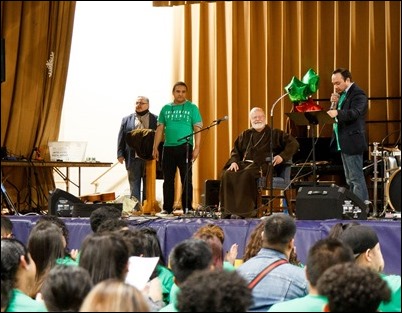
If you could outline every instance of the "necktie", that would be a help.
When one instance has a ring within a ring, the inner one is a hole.
[[[341,106],[346,96],[346,92],[342,92],[339,99],[337,108],[338,110],[341,109]]]

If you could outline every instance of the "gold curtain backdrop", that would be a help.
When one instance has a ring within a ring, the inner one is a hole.
[[[183,79],[189,86],[189,98],[200,107],[205,127],[217,118],[229,115],[229,120],[202,133],[201,154],[194,166],[194,203],[199,204],[206,179],[219,179],[221,169],[227,159],[235,139],[242,130],[249,127],[248,112],[254,105],[264,108],[268,118],[274,102],[285,93],[284,88],[294,75],[300,79],[310,67],[320,76],[320,87],[313,96],[325,110],[329,108],[329,97],[332,91],[331,74],[336,67],[349,67],[356,83],[364,89],[370,98],[367,125],[369,143],[381,141],[385,136],[400,129],[401,83],[401,1],[203,1],[154,1],[154,6],[171,6],[174,15],[173,68],[171,75],[172,83]],[[30,154],[33,147],[44,145],[50,140],[57,140],[68,66],[75,7],[75,1],[1,1],[2,35],[6,43],[6,81],[1,84],[1,116],[2,122],[1,145],[26,156]],[[287,119],[285,114],[293,109],[293,103],[285,96],[273,110],[274,127],[289,131],[297,135],[297,131]],[[15,172],[2,167],[3,175],[19,188],[27,177],[25,172]],[[43,178],[39,178],[38,183],[50,189],[54,184],[50,169]],[[330,137],[331,126],[317,127],[317,135]],[[389,137],[389,142],[396,142],[398,135]],[[177,185],[177,200],[182,187]]]
[[[53,141],[58,139],[62,108],[69,61],[75,9],[75,1],[1,1],[2,38],[5,38],[7,56],[6,60],[6,79],[1,85],[1,145],[14,153],[27,158],[31,155],[33,148],[47,146],[48,141]],[[47,208],[47,199],[43,199],[41,195],[48,195],[55,187],[52,168],[36,168],[35,172],[23,167],[2,167],[2,182],[4,181],[8,192],[13,199],[23,202],[27,197],[31,198],[31,206],[42,209]],[[21,191],[18,198],[16,190]]]
[[[258,106],[265,109],[268,119],[273,103],[286,92],[284,88],[294,76],[301,79],[308,69],[312,68],[320,77],[320,87],[313,96],[326,109],[330,108],[329,97],[333,89],[331,82],[332,71],[339,66],[349,68],[356,83],[364,89],[370,98],[367,125],[369,143],[378,142],[387,135],[400,129],[401,84],[401,20],[401,2],[385,1],[239,1],[194,2],[188,1],[183,5],[172,6],[175,16],[174,54],[172,80],[185,80],[189,86],[189,98],[199,105],[205,125],[217,118],[228,115],[229,121],[203,133],[200,158],[195,164],[195,197],[203,193],[204,183],[206,179],[219,179],[221,169],[228,157],[235,139],[242,130],[249,127],[248,114],[251,107]],[[286,96],[273,110],[274,127],[289,131],[298,136],[298,130],[290,123],[285,114],[293,109],[293,103]],[[317,127],[316,136],[331,137],[332,126]],[[389,143],[396,143],[399,134],[389,137]]]

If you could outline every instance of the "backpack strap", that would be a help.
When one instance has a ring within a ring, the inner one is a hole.
[[[264,277],[271,271],[278,266],[285,263],[288,263],[288,260],[284,259],[280,259],[274,262],[269,265],[263,270],[248,284],[248,288],[251,289],[253,289],[260,281],[263,277]]]

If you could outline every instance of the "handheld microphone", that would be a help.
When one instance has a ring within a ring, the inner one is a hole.
[[[335,101],[331,102],[331,106],[330,106],[329,110],[335,110],[337,106],[337,102],[333,102]],[[339,99],[339,94],[335,92],[334,91],[334,95],[338,96]]]
[[[224,121],[228,120],[228,116],[225,116],[221,118],[213,121],[214,122],[218,124],[223,121]]]

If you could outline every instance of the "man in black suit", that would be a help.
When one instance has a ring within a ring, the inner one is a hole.
[[[149,129],[156,130],[157,124],[157,116],[149,112],[149,98],[142,96],[138,96],[135,105],[135,112],[123,118],[121,124],[118,136],[117,151],[117,157],[119,162],[121,163],[125,162],[130,186],[130,196],[135,198],[142,204],[146,194],[145,160],[138,155],[133,148],[127,144],[126,139],[127,134],[136,129]],[[142,183],[142,198],[141,195],[141,181]]]
[[[332,83],[334,87],[334,91],[331,96],[331,107],[328,113],[336,121],[333,125],[333,135],[331,141],[331,147],[341,152],[341,155],[346,181],[351,191],[363,201],[369,200],[368,192],[363,169],[363,156],[368,147],[365,128],[365,118],[368,108],[368,100],[366,94],[357,84],[352,81],[352,76],[349,70],[342,68],[338,68],[332,74]]]

